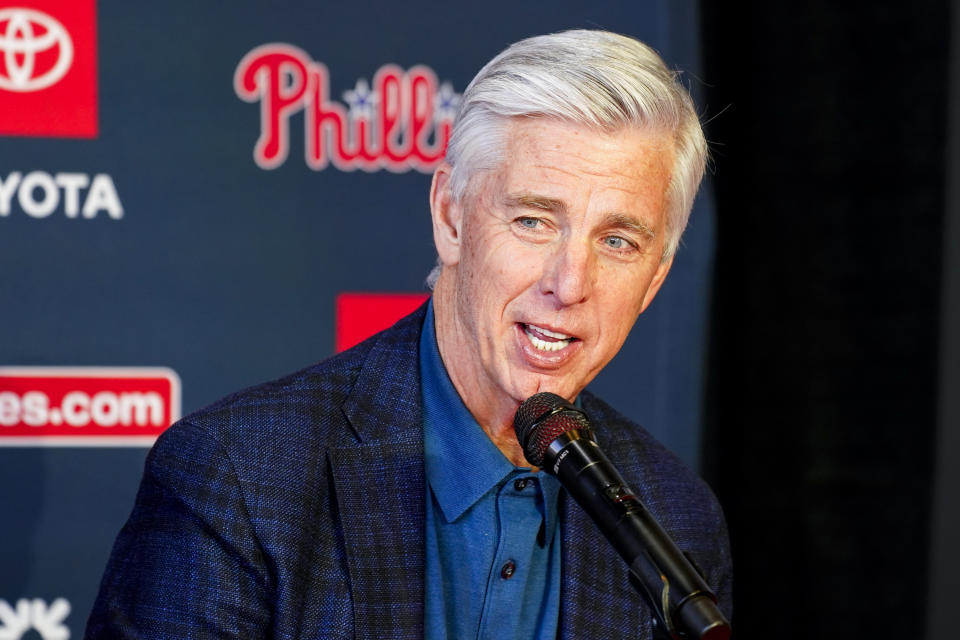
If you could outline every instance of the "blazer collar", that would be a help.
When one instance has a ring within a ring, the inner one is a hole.
[[[401,320],[395,325],[371,339],[375,341],[364,360],[352,390],[343,406],[344,413],[361,442],[422,441],[422,419],[419,362],[418,358],[419,338],[426,311],[426,302],[417,311]]]

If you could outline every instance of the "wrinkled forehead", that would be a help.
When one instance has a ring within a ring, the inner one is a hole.
[[[496,158],[472,176],[465,196],[481,201],[493,198],[544,202],[559,201],[557,205],[576,206],[583,197],[598,197],[619,203],[618,207],[632,209],[634,204],[653,216],[666,206],[665,200],[674,164],[675,145],[671,133],[648,127],[626,126],[611,130],[547,118],[513,118],[505,122]]]
[[[501,170],[506,163],[520,161],[520,154],[528,162],[536,160],[556,150],[562,149],[562,142],[569,140],[576,140],[586,147],[606,147],[621,153],[624,160],[630,155],[622,143],[628,139],[640,141],[630,149],[636,156],[649,156],[650,151],[667,154],[671,165],[676,147],[676,132],[658,127],[628,123],[609,127],[602,127],[545,116],[516,116],[501,119],[499,126],[491,132],[483,160],[477,163],[470,181]],[[567,145],[565,152],[576,156],[579,147]]]

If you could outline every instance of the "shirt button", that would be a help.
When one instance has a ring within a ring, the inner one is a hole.
[[[520,492],[524,490],[528,484],[528,480],[525,478],[517,478],[514,483],[514,487],[516,491]]]
[[[502,567],[500,573],[502,579],[506,580],[511,578],[515,574],[516,566],[513,560],[508,560]]]

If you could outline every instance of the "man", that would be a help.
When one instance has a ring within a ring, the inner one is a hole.
[[[638,315],[648,307],[666,276],[704,168],[705,142],[689,97],[652,50],[631,39],[603,32],[575,31],[518,42],[484,67],[465,92],[446,159],[434,175],[430,198],[438,260],[432,303],[360,346],[291,376],[235,395],[184,419],[165,433],[151,452],[133,514],[117,540],[86,637],[188,638],[651,638],[655,632],[653,611],[629,580],[625,565],[553,477],[529,468],[513,432],[512,420],[519,403],[537,391],[551,391],[580,404],[591,418],[605,450],[655,517],[699,566],[730,615],[730,561],[722,513],[707,487],[649,435],[583,389],[620,348]]]

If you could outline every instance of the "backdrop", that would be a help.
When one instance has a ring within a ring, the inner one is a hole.
[[[950,79],[948,63],[951,39],[956,52],[960,4],[946,0],[777,3],[719,3],[701,2],[708,103],[726,110],[706,128],[716,158],[717,246],[703,463],[726,511],[735,562],[736,639],[804,640],[921,638],[953,640],[958,637],[955,611],[960,589],[960,487],[958,307],[958,220],[957,55]]]
[[[471,4],[170,1],[159,6],[113,0],[20,0],[0,3],[0,354],[0,594],[0,637],[80,637],[113,539],[129,512],[148,446],[171,421],[233,391],[321,360],[421,300],[394,294],[426,294],[422,283],[434,260],[427,204],[430,171],[441,157],[459,94],[482,64],[511,42],[526,36],[575,27],[601,27],[633,35],[654,45],[697,91],[696,4],[683,1],[522,3],[493,0]],[[640,319],[622,353],[594,384],[595,390],[651,430],[692,465],[697,465],[704,330],[712,245],[712,219],[708,198],[701,197],[670,277],[652,308]]]

